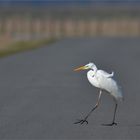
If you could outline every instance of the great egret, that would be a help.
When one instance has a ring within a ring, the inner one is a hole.
[[[82,124],[85,123],[89,124],[88,123],[87,119],[91,114],[99,105],[100,100],[101,96],[103,90],[107,91],[113,98],[115,102],[115,106],[113,118],[112,122],[109,124],[102,124],[108,126],[117,125],[117,123],[115,121],[116,112],[118,103],[119,100],[123,100],[123,96],[121,91],[115,80],[112,79],[112,78],[114,74],[113,72],[110,74],[102,70],[98,70],[95,64],[94,63],[90,63],[83,66],[82,66],[78,68],[74,69],[74,71],[86,70],[90,69],[87,73],[87,77],[89,82],[94,86],[100,89],[100,90],[97,102],[91,111],[87,114],[85,118],[81,120],[79,120],[73,124],[78,124],[78,123]]]

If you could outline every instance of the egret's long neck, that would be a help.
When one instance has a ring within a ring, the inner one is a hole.
[[[96,73],[98,69],[97,68],[95,65],[91,68],[92,72],[93,70],[95,74]]]
[[[87,72],[88,77],[94,77],[98,69],[96,68],[98,67],[93,67],[95,68],[90,68],[92,69]]]

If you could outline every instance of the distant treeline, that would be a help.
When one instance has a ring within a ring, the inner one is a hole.
[[[90,19],[98,19],[117,18],[139,18],[140,16],[140,5],[134,6],[94,6],[90,5],[92,6],[83,6],[79,7],[75,6],[51,6],[45,7],[47,6],[41,7],[24,6],[14,7],[0,7],[0,18],[6,18],[14,16],[19,16],[31,18],[43,18],[50,17],[56,19],[64,19],[68,17],[70,18],[77,19],[85,19],[83,20]]]
[[[98,19],[82,20],[83,19],[76,20],[68,18],[62,20],[58,19],[44,18],[39,18],[33,19],[17,17],[12,17],[10,18],[0,19],[0,34],[3,35],[8,35],[20,40],[25,39],[31,39],[43,37],[45,38],[60,37],[84,36],[139,36],[140,34],[140,19],[116,19],[96,20]]]
[[[61,7],[33,8],[29,7],[25,7],[5,8],[4,7],[0,8],[0,35],[6,34],[15,37],[19,39],[25,39],[37,37],[59,37],[82,36],[140,36],[140,10],[139,6],[131,8],[122,6],[122,7],[85,7]]]

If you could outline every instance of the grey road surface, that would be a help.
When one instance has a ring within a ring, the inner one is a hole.
[[[0,59],[0,139],[25,140],[36,139],[40,140],[42,139],[46,140],[47,139],[51,140],[56,139],[101,139],[140,139],[140,59],[140,42],[139,38],[83,38],[79,39],[65,39],[45,47],[32,51],[26,52]],[[101,98],[101,102],[100,106],[92,115],[88,120],[89,124],[80,125],[80,124],[75,125],[74,122],[78,119],[82,119],[91,109],[95,104],[97,99],[99,90],[91,86],[88,82],[86,76],[86,71],[80,72],[73,72],[74,68],[88,63],[89,62],[94,62],[99,69],[103,69],[110,73],[114,71],[115,74],[114,79],[116,79],[121,86],[124,94],[125,99],[123,103],[119,103],[116,119],[119,125],[111,127],[107,126],[102,126],[102,123],[109,123],[112,119],[114,108],[114,103],[111,97],[105,93]]]

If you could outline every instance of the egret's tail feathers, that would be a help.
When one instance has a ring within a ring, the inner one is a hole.
[[[111,75],[114,76],[114,71],[112,71]]]
[[[124,98],[120,87],[116,90],[117,91],[111,94],[116,98],[114,99],[117,99],[119,101],[124,101]]]

